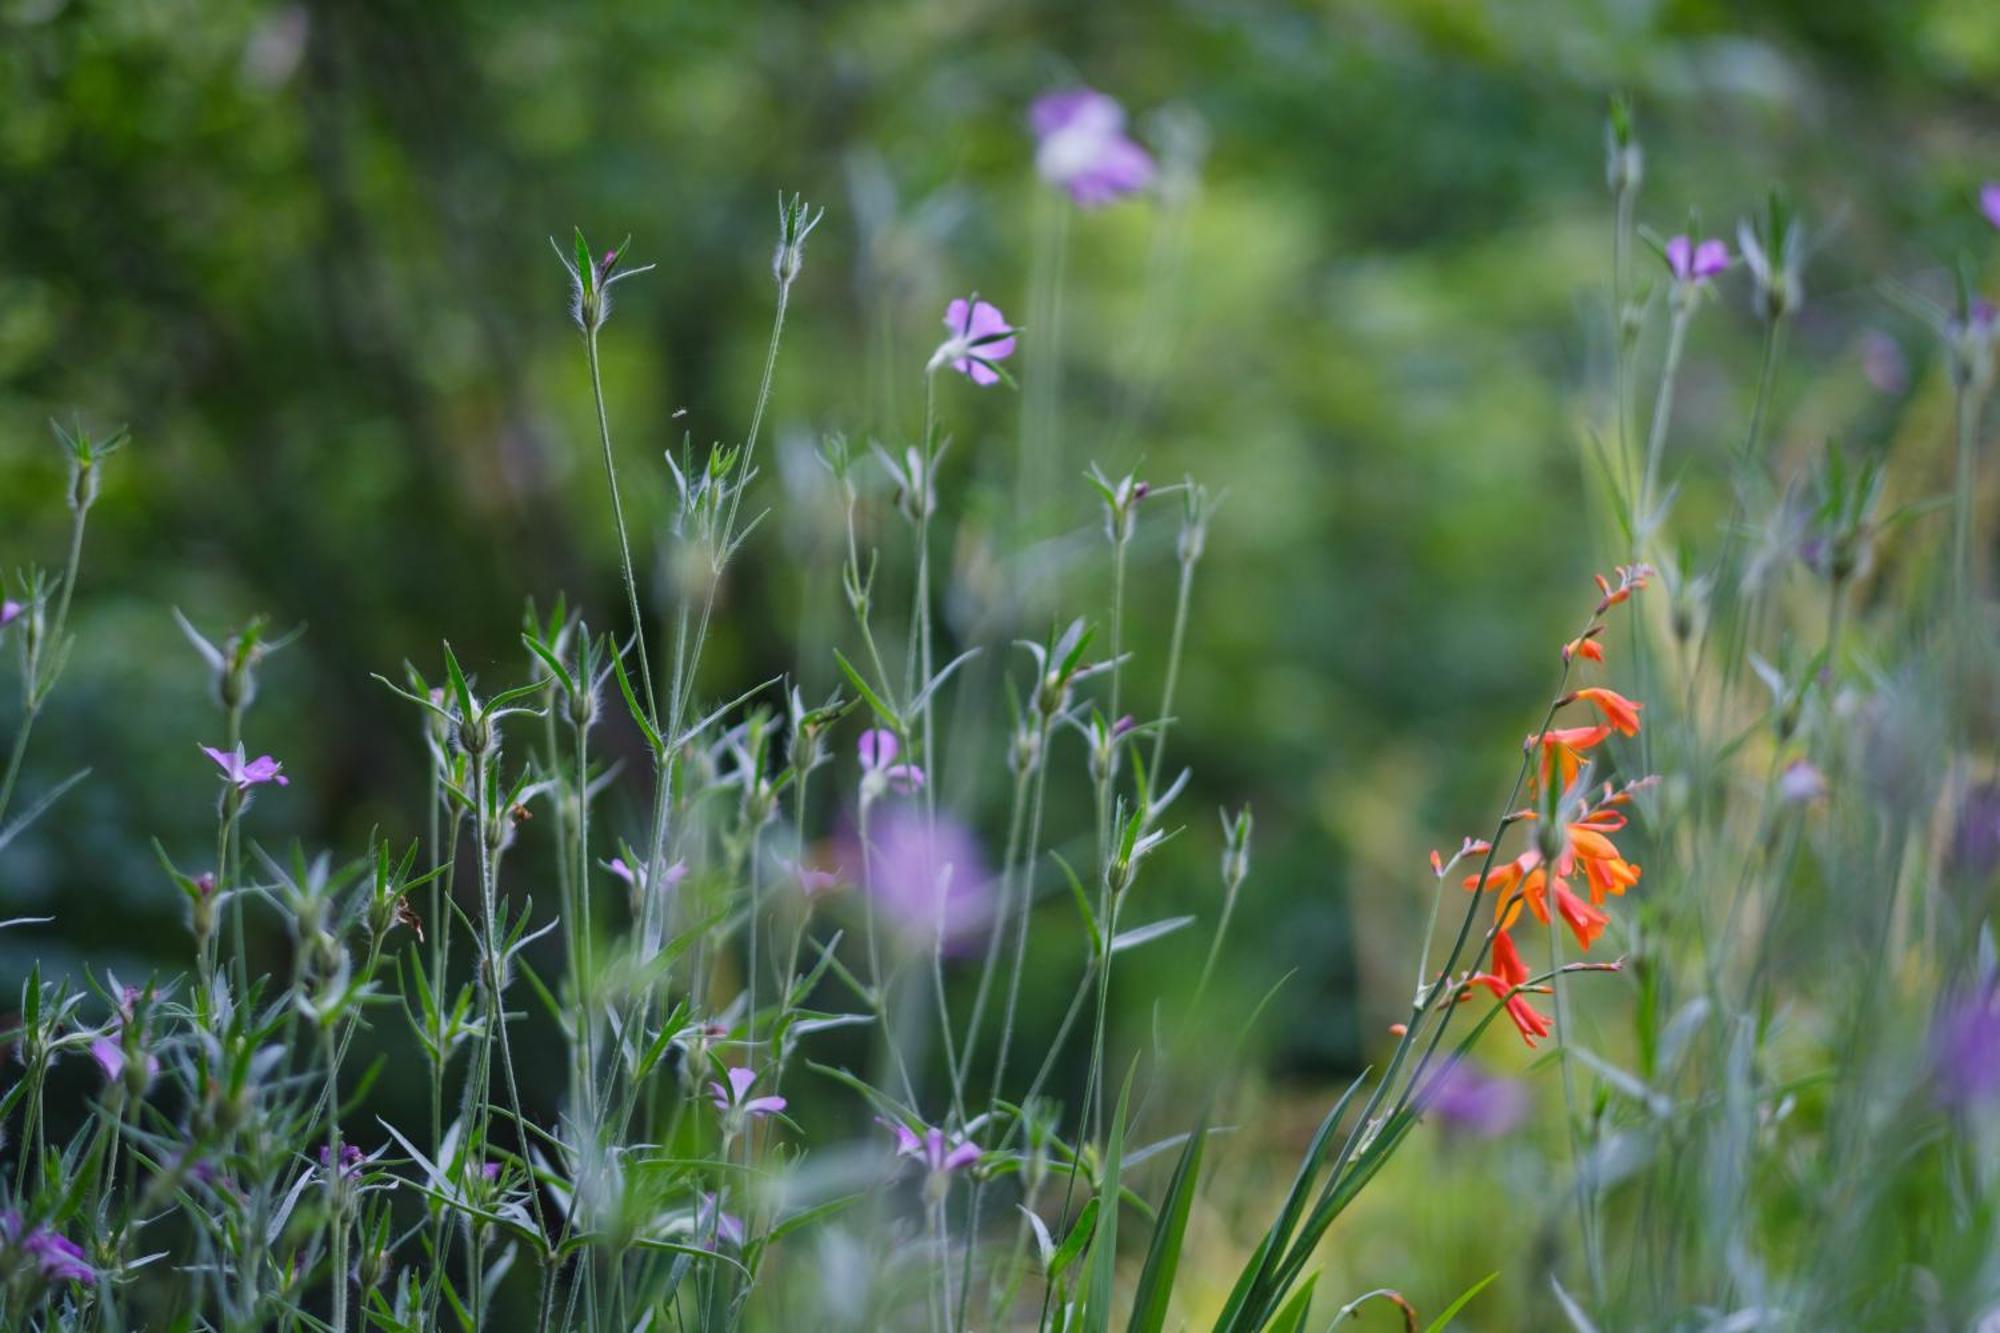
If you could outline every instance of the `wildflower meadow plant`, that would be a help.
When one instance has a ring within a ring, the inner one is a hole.
[[[1146,194],[1158,171],[1112,97],[1079,88],[1036,100],[1021,151],[1045,186],[1025,327],[980,295],[928,294],[944,336],[902,376],[923,407],[916,437],[821,443],[846,619],[824,657],[717,690],[711,641],[767,502],[765,421],[818,208],[780,197],[762,368],[739,430],[702,450],[688,437],[637,477],[601,357],[649,266],[576,233],[556,247],[575,333],[622,594],[610,608],[528,603],[511,661],[471,663],[440,639],[378,677],[382,706],[402,710],[423,804],[346,854],[274,845],[268,811],[313,785],[310,755],[262,753],[259,668],[289,642],[258,618],[212,640],[175,611],[213,704],[179,753],[217,796],[194,863],[157,843],[160,881],[186,907],[187,965],[134,985],[37,962],[12,1018],[0,1216],[0,1327],[715,1329],[1303,1330],[1346,1214],[1432,1124],[1452,1151],[1539,1151],[1538,1193],[1423,1185],[1536,1238],[1534,1263],[1438,1298],[1431,1331],[1511,1288],[1540,1328],[1983,1327],[2000,1315],[1995,969],[1990,526],[1977,496],[1996,321],[1967,278],[1951,297],[1885,284],[1885,298],[1928,325],[1950,410],[1949,497],[1912,500],[1886,444],[1777,451],[1788,332],[1804,307],[1813,234],[1779,196],[1722,241],[1688,230],[1657,243],[1664,283],[1634,279],[1645,158],[1629,106],[1607,126],[1611,339],[1595,477],[1609,573],[1576,582],[1573,623],[1545,635],[1547,682],[1486,826],[1435,853],[1381,1057],[1325,1102],[1284,1186],[1217,1205],[1258,1104],[1245,1059],[1265,1008],[1216,983],[1241,898],[1258,894],[1250,808],[1223,812],[1211,898],[1178,915],[1160,901],[1161,868],[1189,847],[1178,691],[1221,491],[1069,454],[1053,423],[1066,214]],[[58,426],[71,521],[64,565],[12,575],[0,613],[21,696],[0,796],[0,852],[89,775],[22,786],[29,741],[70,656],[87,518],[123,437]],[[1006,458],[1023,590],[978,630],[946,608],[963,514],[953,427],[998,400],[1022,417],[1022,449]],[[1723,476],[1674,429],[1681,372],[1712,305],[1755,327],[1762,350]],[[1133,955],[1204,932],[1203,963],[1134,1036],[1111,1013],[1148,973]],[[1389,1307],[1420,1327],[1402,1273],[1332,1305],[1333,1327]],[[370,1113],[378,1077],[407,1083],[425,1110],[401,1123]],[[1042,531],[1054,512],[1089,570],[1049,562]],[[1163,660],[1136,671],[1139,617],[1170,626]],[[1523,534],[1584,540],[1551,513],[1518,515]],[[1006,737],[996,756],[959,740],[962,714]],[[1922,1199],[1920,1230],[1893,1230],[1888,1195]],[[1871,381],[1900,395],[1905,376],[1873,348]]]

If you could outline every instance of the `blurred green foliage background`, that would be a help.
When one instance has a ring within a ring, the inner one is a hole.
[[[840,509],[810,451],[825,430],[899,446],[917,431],[923,367],[946,299],[974,289],[1023,318],[1042,191],[1023,117],[1034,95],[1080,81],[1116,94],[1169,162],[1200,173],[1187,194],[1071,216],[1060,352],[1065,614],[1102,614],[1102,544],[1083,465],[1228,489],[1198,586],[1175,751],[1197,774],[1181,808],[1190,830],[1148,887],[1160,909],[1214,913],[1215,807],[1249,801],[1258,813],[1256,865],[1228,957],[1246,995],[1295,968],[1263,1040],[1276,1067],[1319,1079],[1358,1068],[1406,991],[1403,957],[1423,915],[1424,853],[1487,821],[1559,642],[1588,598],[1587,572],[1621,552],[1590,501],[1593,436],[1607,418],[1609,219],[1601,169],[1606,95],[1631,93],[1648,155],[1642,219],[1664,235],[1698,214],[1723,235],[1781,181],[1826,236],[1777,403],[1778,451],[1804,452],[1872,406],[1857,349],[1877,329],[1899,338],[1923,386],[1939,378],[1928,350],[1872,287],[1879,274],[1918,278],[1992,242],[1968,199],[2000,166],[2000,9],[1971,0],[1393,2],[635,4],[446,0],[0,0],[0,568],[59,561],[65,516],[47,418],[132,427],[135,445],[109,469],[79,592],[79,652],[30,755],[29,792],[88,762],[95,777],[0,861],[5,914],[56,913],[57,928],[0,943],[0,992],[28,966],[181,967],[182,913],[147,840],[198,864],[211,827],[213,775],[195,750],[219,725],[169,607],[216,635],[255,612],[309,630],[268,669],[249,739],[284,759],[294,785],[259,799],[255,835],[359,851],[372,827],[404,839],[420,831],[423,771],[415,717],[369,677],[435,661],[441,636],[492,680],[521,676],[520,599],[566,593],[608,629],[622,606],[581,351],[548,239],[576,225],[659,269],[624,285],[605,342],[607,383],[629,488],[650,532],[668,513],[662,449],[741,436],[761,362],[779,191],[826,205],[788,324],[759,499],[775,508],[727,596],[705,691],[720,698],[781,671],[831,689]],[[951,508],[967,515],[952,624],[971,643],[993,579],[980,534],[1005,524],[1020,397],[946,385]],[[1758,332],[1739,276],[1692,348],[1670,466],[1695,473],[1741,434]],[[1148,517],[1133,594],[1140,699],[1152,697],[1172,603],[1172,502]],[[1942,393],[1923,388],[1869,428],[1919,439],[1913,468],[1946,470]],[[1191,936],[1120,982],[1132,1029],[1201,947]],[[904,535],[878,489],[869,536],[900,550]]]

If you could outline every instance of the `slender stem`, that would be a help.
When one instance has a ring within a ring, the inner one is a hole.
[[[1176,692],[1189,616],[1195,561],[1183,558],[1180,564],[1175,610],[1170,639],[1158,721],[1149,771],[1151,781],[1156,784],[1160,782],[1167,737],[1172,724],[1172,710]]]
[[[605,397],[602,385],[596,331],[587,332],[584,340],[596,411],[609,491],[620,548],[621,566],[642,680],[643,696],[651,722],[657,730],[659,720],[658,703],[651,678],[650,657],[646,642],[644,617],[640,608],[633,558],[618,483]]]
[[[325,1092],[327,1123],[324,1170],[326,1200],[332,1231],[332,1253],[330,1278],[332,1286],[332,1327],[336,1333],[343,1333],[347,1326],[348,1288],[347,1271],[348,1231],[345,1210],[341,1138],[339,1123],[338,1077],[339,1059],[332,1025],[322,1024],[323,1057],[325,1064]]]
[[[1646,449],[1643,479],[1639,495],[1639,510],[1634,516],[1635,529],[1640,535],[1642,548],[1650,538],[1655,517],[1653,512],[1659,467],[1670,422],[1687,330],[1696,306],[1696,301],[1692,293],[1684,298],[1676,296],[1669,332],[1669,336]]]
[[[74,506],[66,564],[57,611],[44,639],[41,658],[31,661],[29,677],[23,681],[23,715],[20,729],[11,748],[4,776],[0,776],[0,824],[4,822],[18,779],[30,735],[64,656],[63,648],[71,599],[79,571],[88,510],[87,503]]]

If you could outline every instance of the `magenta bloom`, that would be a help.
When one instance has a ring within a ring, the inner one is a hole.
[[[1455,1064],[1445,1069],[1429,1093],[1429,1107],[1446,1129],[1469,1137],[1483,1139],[1499,1137],[1513,1131],[1526,1117],[1530,1106],[1527,1090],[1516,1080],[1487,1075],[1465,1064]]]
[[[23,1234],[21,1214],[11,1209],[0,1214],[0,1241],[31,1259],[44,1280],[50,1282],[74,1281],[92,1285],[97,1277],[78,1245],[45,1225],[37,1225]]]
[[[902,1123],[883,1119],[882,1123],[891,1130],[897,1140],[897,1155],[916,1159],[924,1163],[930,1172],[937,1175],[947,1175],[959,1171],[977,1161],[980,1155],[979,1145],[960,1139],[956,1144],[948,1145],[944,1131],[935,1127],[926,1127],[920,1135]]]
[[[863,772],[864,784],[872,782],[907,795],[923,787],[927,778],[921,766],[895,763],[899,750],[899,741],[894,733],[885,729],[875,729],[862,733],[857,748]]]
[[[1006,359],[1017,348],[1014,330],[1000,310],[989,302],[974,297],[970,300],[959,298],[949,302],[944,321],[950,335],[933,356],[931,368],[945,363],[984,387],[999,382],[1001,375],[993,363]]]
[[[1944,1106],[1964,1109],[1993,1099],[2000,1091],[2000,999],[1990,981],[1948,1003],[1934,1021],[1930,1044],[1935,1097]]]
[[[708,1084],[709,1094],[719,1112],[751,1118],[760,1117],[784,1110],[788,1102],[781,1096],[745,1097],[758,1077],[755,1071],[746,1067],[734,1066],[726,1070],[728,1088],[715,1080]]]
[[[1979,200],[1981,211],[1988,221],[1997,228],[2000,228],[2000,182],[1988,182],[1980,189]]]
[[[892,805],[884,816],[870,823],[871,847],[863,887],[886,918],[913,944],[928,947],[939,940],[946,953],[959,953],[981,937],[990,917],[991,886],[976,839],[963,825],[940,813],[933,821],[920,811]]]
[[[1087,87],[1046,94],[1031,105],[1029,121],[1037,140],[1036,169],[1046,182],[1066,191],[1077,205],[1090,210],[1145,189],[1156,174],[1153,159],[1124,133],[1125,113],[1116,99]]]
[[[1719,239],[1704,240],[1697,245],[1687,235],[1677,235],[1667,241],[1664,248],[1669,268],[1677,280],[1683,282],[1703,282],[1727,269],[1731,261],[1727,245]]]
[[[240,742],[231,753],[204,745],[198,747],[222,769],[224,780],[232,784],[240,791],[246,791],[258,784],[274,782],[281,786],[287,786],[290,780],[282,774],[282,764],[267,754],[247,763],[244,750]]]

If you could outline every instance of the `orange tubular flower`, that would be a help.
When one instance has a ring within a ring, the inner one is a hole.
[[[1636,735],[1640,729],[1639,712],[1643,706],[1608,688],[1590,687],[1576,691],[1574,697],[1595,705],[1602,713],[1607,723],[1626,736]]]
[[[1533,1048],[1539,1038],[1548,1036],[1552,1030],[1549,1019],[1533,1007],[1524,994],[1513,994],[1515,988],[1526,982],[1531,974],[1523,962],[1508,933],[1503,929],[1495,933],[1492,948],[1493,971],[1472,976],[1467,984],[1483,986],[1503,1002],[1509,1017],[1529,1047]]]
[[[1601,663],[1605,660],[1602,646],[1594,635],[1573,640],[1564,647],[1563,658],[1566,662],[1578,657]]]

